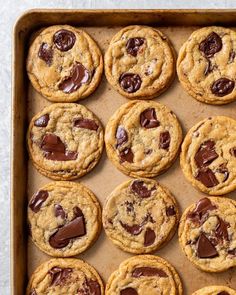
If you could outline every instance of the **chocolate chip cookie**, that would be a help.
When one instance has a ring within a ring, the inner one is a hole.
[[[226,286],[207,286],[193,293],[192,295],[236,295],[236,291]]]
[[[160,248],[165,243],[170,240],[174,233],[178,223],[179,215],[177,205],[175,200],[166,188],[164,188],[154,180],[146,179],[137,179],[133,180],[130,180],[122,184],[115,189],[108,198],[103,210],[103,226],[107,235],[113,242],[116,245],[125,251],[138,254],[143,253],[149,253]]]
[[[43,251],[49,255],[57,257],[67,257],[76,255],[84,251],[94,243],[100,234],[101,226],[101,211],[100,206],[94,194],[82,184],[70,182],[54,182],[46,185],[33,195],[28,206],[28,218],[29,226],[33,242]]]
[[[34,165],[43,175],[58,180],[75,179],[82,176],[90,171],[98,162],[101,156],[103,148],[103,129],[101,123],[95,115],[84,106],[73,103],[58,103],[46,107],[31,120],[28,131],[27,139],[29,152]]]
[[[27,70],[29,78],[34,88],[50,101],[59,102],[73,102],[86,97],[92,93],[97,87],[101,79],[103,68],[103,61],[101,52],[94,40],[85,32],[79,29],[66,25],[58,25],[49,27],[40,32],[38,36],[34,40],[29,50],[27,61]]]
[[[183,142],[181,149],[180,164],[186,178],[197,188],[202,191],[211,195],[222,195],[234,190],[236,187],[236,173],[235,169],[236,163],[236,120],[228,117],[220,116],[211,117],[201,121],[189,130]]]
[[[189,94],[198,100],[210,104],[225,104],[236,100],[236,89],[235,85],[236,69],[236,32],[227,28],[213,26],[211,27],[207,27],[194,31],[186,42],[185,42],[180,50],[177,62],[177,71],[179,79],[182,85]]]
[[[173,48],[166,36],[156,29],[144,26],[128,26],[119,31],[112,39],[105,55],[105,72],[108,82],[122,95],[131,99],[150,99],[158,95],[168,88],[173,79],[175,70],[175,61]]]
[[[181,282],[179,277],[177,273],[173,267],[165,260],[159,257],[151,255],[139,255],[128,259],[120,264],[119,269],[112,273],[110,277],[106,286],[106,295],[136,295],[151,294],[174,295],[181,295],[183,291]]]
[[[201,199],[195,204],[193,204],[186,209],[181,217],[179,229],[179,242],[183,251],[189,260],[202,270],[209,272],[220,272],[236,266],[236,201],[221,197],[212,197],[210,198],[205,198]]]
[[[122,105],[113,115],[110,119],[106,127],[105,136],[107,155],[114,165],[124,173],[134,177],[153,177],[161,173],[171,165],[177,156],[180,144],[182,140],[182,131],[175,114],[163,105],[153,101],[140,101],[136,100]]]
[[[58,258],[49,260],[41,264],[34,272],[29,281],[26,294],[29,295],[54,294],[57,295],[83,295],[87,294],[100,295],[104,295],[104,288],[103,283],[99,275],[95,269],[90,265],[82,260],[76,259],[62,259]]]

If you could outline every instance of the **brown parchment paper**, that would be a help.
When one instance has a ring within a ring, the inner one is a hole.
[[[236,103],[232,103],[224,106],[212,106],[201,103],[188,95],[182,88],[176,77],[170,88],[155,100],[168,106],[176,114],[180,121],[185,135],[187,130],[199,121],[207,117],[217,115],[224,115],[232,117],[236,119]],[[202,287],[209,285],[218,285],[222,284],[236,288],[236,271],[232,269],[222,273],[214,274],[206,273],[199,270],[190,263],[181,251],[176,234],[172,240],[162,249],[154,253],[168,260],[177,270],[182,280],[184,287],[184,294],[190,294],[194,291]],[[117,248],[105,235],[103,231],[95,244],[88,251],[76,257],[83,259],[93,265],[98,271],[105,282],[113,271],[118,268],[119,264],[125,259],[133,255],[124,252]],[[93,171],[78,180],[87,186],[95,193],[101,204],[103,204],[105,200],[115,187],[129,178],[116,169],[108,159],[104,148],[103,155],[99,163]],[[105,127],[109,118],[119,106],[129,101],[114,90],[107,82],[105,76],[103,76],[102,82],[94,94],[79,102],[87,107],[97,115]],[[178,157],[173,166],[166,172],[156,178],[159,182],[169,188],[178,201],[181,212],[189,205],[204,196],[204,195],[193,188],[186,180],[180,168]],[[86,27],[81,29],[85,29],[97,42],[104,53],[112,36],[122,27]],[[172,42],[177,53],[182,44],[196,27],[176,27],[161,27],[160,30],[166,34]],[[35,91],[29,83],[28,96],[28,122],[38,112],[44,107],[50,104],[52,104]],[[43,185],[50,182],[51,180],[43,176],[33,167],[31,162],[28,160],[28,199]],[[28,238],[28,276],[30,276],[35,268],[50,257],[43,253]],[[235,198],[235,192],[227,196]]]

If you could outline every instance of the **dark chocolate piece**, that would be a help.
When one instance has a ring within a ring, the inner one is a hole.
[[[129,149],[128,147],[124,149],[125,150],[120,151],[120,155],[121,163],[126,161],[130,163],[133,163],[133,160],[134,156],[132,151],[130,147]]]
[[[44,154],[46,159],[50,160],[59,161],[63,161],[76,160],[77,158],[77,153],[72,151],[67,151],[65,146],[64,144],[59,137],[52,133],[48,133],[44,135],[44,136],[41,143],[41,149],[45,152]]]
[[[155,242],[156,236],[155,232],[150,228],[147,228],[145,232],[144,239],[144,246],[147,247],[151,245]]]
[[[161,132],[160,135],[160,141],[159,146],[160,148],[168,150],[169,148],[170,143],[171,139],[169,131],[163,131],[165,132]]]
[[[167,277],[167,274],[162,270],[157,268],[149,267],[137,267],[139,268],[135,268],[132,273],[132,277],[138,278],[143,276],[147,276],[148,277],[152,276]]]
[[[63,29],[58,31],[53,35],[53,41],[56,46],[57,49],[63,52],[66,51],[70,50],[74,45],[76,40],[76,37],[74,33],[68,30]]]
[[[128,232],[132,235],[138,235],[142,232],[143,228],[142,225],[135,224],[131,226],[120,221],[121,226]]]
[[[74,126],[77,127],[78,127],[91,130],[93,131],[97,131],[98,127],[99,127],[94,120],[89,119],[85,118],[79,118],[74,121]]]
[[[147,198],[151,196],[152,191],[156,190],[156,187],[155,186],[149,190],[146,185],[145,185],[143,181],[139,180],[134,180],[132,183],[131,187],[131,191],[136,194],[140,196],[142,198]]]
[[[39,49],[38,53],[38,57],[44,61],[45,61],[45,63],[49,66],[51,66],[53,58],[53,51],[52,47],[51,47],[46,43],[42,43]]]
[[[131,55],[136,57],[138,52],[140,48],[144,43],[144,38],[137,37],[135,38],[131,38],[127,41],[126,45],[126,49],[127,53]]]
[[[49,269],[49,273],[51,276],[51,285],[55,285],[55,286],[59,285],[63,285],[68,277],[70,277],[72,270],[71,268],[65,268],[57,267],[58,266],[54,267],[50,270]]]
[[[65,93],[67,93],[69,94],[73,92],[78,90],[81,86],[83,84],[87,83],[90,79],[90,75],[89,71],[81,64],[82,63],[76,62],[73,66],[69,76],[64,78],[59,85],[58,88]]]
[[[154,108],[149,108],[145,110],[140,114],[140,125],[146,129],[153,128],[160,126],[160,122],[158,121],[156,116],[156,112]]]
[[[34,121],[34,126],[39,127],[46,127],[48,123],[49,119],[49,114],[45,114],[43,115]]]
[[[197,254],[199,258],[214,258],[218,256],[218,253],[215,247],[211,242],[206,236],[204,233],[201,233],[197,241],[196,250],[197,250]]]
[[[138,91],[141,86],[142,82],[141,78],[138,74],[130,73],[124,73],[120,76],[119,81],[119,83],[121,87],[124,91],[129,93],[133,93],[137,91]]]
[[[218,155],[215,150],[215,143],[214,141],[210,139],[202,143],[200,147],[194,157],[195,162],[196,164],[199,168],[207,166],[211,163],[217,158],[218,158]]]
[[[211,90],[213,94],[217,96],[222,97],[229,94],[233,91],[235,84],[235,82],[227,78],[221,78],[217,80],[211,85]]]
[[[205,56],[205,57],[209,58],[213,57],[215,53],[219,52],[222,48],[222,40],[220,36],[217,33],[213,32],[207,36],[207,38],[202,41],[199,46],[199,50],[202,51]]]
[[[33,212],[37,213],[39,211],[43,204],[46,200],[48,197],[49,196],[47,191],[43,190],[38,191],[35,195],[34,195],[30,201],[29,206]]]
[[[118,126],[116,133],[117,144],[116,147],[117,147],[128,141],[128,135],[126,131],[122,126]]]
[[[195,178],[208,188],[213,187],[219,184],[219,183],[215,175],[211,169],[209,168],[203,168],[199,169],[198,173]]]

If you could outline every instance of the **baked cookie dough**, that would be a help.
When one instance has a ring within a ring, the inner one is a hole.
[[[112,241],[116,245],[125,251],[138,254],[143,253],[149,253],[158,249],[171,239],[174,234],[178,224],[179,216],[178,210],[176,202],[167,189],[163,187],[154,180],[146,179],[136,179],[124,182],[114,190],[108,198],[103,210],[103,226],[107,235]]]
[[[83,261],[78,259],[62,259],[58,258],[49,260],[39,265],[32,275],[28,284],[26,295],[44,295],[48,294],[63,295],[83,295],[87,294],[100,295],[104,295],[104,288],[103,283],[99,275],[95,269],[90,265]]]
[[[177,71],[179,79],[182,85],[189,94],[198,100],[210,104],[225,104],[236,100],[236,89],[235,85],[236,69],[236,32],[227,28],[213,26],[199,29],[193,32],[187,41],[183,45],[180,50],[177,62]]]
[[[236,291],[226,286],[207,286],[193,293],[192,295],[236,295]]]
[[[183,251],[189,260],[197,267],[204,271],[211,272],[220,272],[236,266],[236,201],[221,197],[213,197],[209,198],[204,198],[193,204],[186,209],[181,217],[179,229],[179,242]]]
[[[94,194],[87,188],[83,185],[78,183],[68,182],[53,182],[48,184],[43,187],[36,193],[33,196],[29,202],[28,209],[28,219],[32,240],[41,250],[49,255],[57,257],[67,257],[76,255],[84,251],[94,243],[100,234],[101,226],[101,208]]]
[[[105,54],[105,72],[108,82],[122,95],[131,99],[150,99],[157,96],[168,88],[174,77],[175,69],[175,64],[174,51],[170,42],[165,35],[158,30],[147,26],[129,26],[124,28],[113,37]]]
[[[181,282],[179,277],[177,273],[173,267],[165,260],[159,257],[151,255],[139,255],[128,259],[121,263],[117,271],[113,272],[108,281],[106,287],[106,295],[136,295],[151,294],[174,295],[181,295],[183,291]]]
[[[94,40],[85,32],[79,29],[66,25],[55,25],[47,28],[41,31],[35,39],[30,47],[27,60],[27,70],[29,78],[34,88],[50,101],[57,102],[73,102],[86,97],[92,93],[97,87],[101,79],[103,70],[103,61],[101,52]]]
[[[222,195],[234,190],[236,186],[236,120],[228,117],[220,116],[214,116],[201,121],[191,128],[188,132],[184,140],[181,148],[180,163],[185,176],[191,183],[194,186],[198,189],[210,195]]]
[[[40,173],[50,178],[57,180],[64,180],[75,179],[82,176],[92,170],[99,160],[102,153],[104,140],[103,137],[103,128],[97,117],[89,110],[85,107],[81,105],[73,103],[60,103],[50,105],[34,116],[30,123],[27,136],[28,146],[29,153],[34,165]]]
[[[127,103],[121,106],[111,117],[106,127],[105,136],[106,150],[109,158],[117,168],[124,173],[133,177],[153,177],[160,174],[165,170],[173,163],[177,156],[182,138],[182,131],[179,123],[174,113],[167,108],[166,106],[153,101],[140,101],[136,100]]]

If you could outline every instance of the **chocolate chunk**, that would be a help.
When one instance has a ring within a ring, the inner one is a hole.
[[[218,158],[218,155],[215,150],[215,143],[214,141],[210,139],[202,143],[200,147],[194,157],[195,162],[197,166],[197,167],[201,168],[202,167],[207,166],[211,163],[217,158]]]
[[[74,33],[68,30],[63,29],[58,31],[53,35],[53,41],[56,46],[58,50],[63,51],[63,52],[66,51],[70,50],[74,45],[76,40],[76,37]]]
[[[77,206],[76,205],[73,209],[74,216],[77,217],[81,217],[81,215],[84,219],[84,216],[81,209]]]
[[[63,219],[65,219],[66,215],[66,214],[63,208],[60,204],[55,204],[54,207],[55,216],[57,217],[59,216]]]
[[[38,53],[38,57],[43,60],[45,61],[48,66],[51,66],[53,58],[53,52],[52,47],[51,47],[46,43],[42,43],[39,49]]]
[[[228,292],[224,291],[217,293],[217,295],[230,295]]]
[[[120,291],[120,295],[138,295],[138,292],[133,288],[131,287],[127,287],[129,288],[126,288]]]
[[[198,172],[196,179],[199,181],[208,188],[213,187],[219,184],[219,183],[212,170],[208,168],[201,168]]]
[[[234,147],[230,149],[229,152],[232,156],[236,157],[236,147]]]
[[[37,295],[37,293],[35,289],[34,289],[30,291],[30,295]]]
[[[116,133],[117,144],[116,147],[117,147],[128,141],[128,135],[126,131],[122,126],[118,126]]]
[[[73,269],[69,268],[53,267],[49,272],[49,273],[51,276],[51,285],[55,285],[55,286],[59,285],[63,285],[68,277],[71,275],[72,270]]]
[[[42,190],[38,192],[32,197],[32,199],[30,201],[29,206],[33,212],[37,213],[39,211],[43,204],[46,200],[48,197],[49,196],[47,191],[43,190]]]
[[[217,207],[211,203],[210,199],[206,198],[202,198],[197,202],[195,207],[193,211],[188,213],[187,218],[190,219],[195,222],[199,222],[201,223],[204,219],[205,215],[210,211],[217,209]]]
[[[132,182],[131,189],[132,192],[138,195],[142,198],[147,198],[151,196],[152,191],[156,190],[156,187],[154,187],[149,190],[146,186],[143,181],[139,180],[136,180]]]
[[[120,155],[121,163],[126,161],[130,163],[133,163],[133,160],[134,156],[132,151],[131,148],[126,148],[120,152]]]
[[[66,247],[69,243],[71,239],[80,237],[85,235],[86,231],[84,217],[80,215],[81,216],[76,216],[73,220],[61,227],[49,238],[49,243],[52,247],[57,249]]]
[[[159,148],[165,149],[167,150],[169,149],[170,141],[171,140],[169,131],[163,131],[165,132],[161,132],[160,135],[160,139]]]
[[[144,276],[148,276],[148,277],[152,276],[167,277],[167,274],[162,270],[157,268],[147,267],[137,267],[139,268],[135,268],[132,273],[132,277],[138,278]]]
[[[140,114],[140,125],[146,129],[153,128],[160,126],[160,122],[157,120],[156,113],[154,108],[149,108],[145,110]]]
[[[74,121],[74,126],[95,131],[97,131],[98,127],[99,127],[94,120],[83,118],[79,118]]]
[[[58,87],[59,89],[65,93],[71,93],[77,90],[82,86],[80,85],[87,83],[90,79],[90,75],[89,71],[81,64],[82,63],[76,62],[72,68],[72,69],[69,76],[65,77],[64,80],[61,81]]]
[[[122,88],[125,92],[132,93],[136,92],[141,86],[142,81],[140,76],[138,74],[130,73],[122,73],[119,79],[119,83]]]
[[[222,97],[229,94],[233,91],[235,84],[235,82],[227,78],[221,78],[217,80],[211,85],[211,90],[213,94],[217,96]]]
[[[64,144],[59,137],[54,134],[50,133],[46,134],[45,134],[42,140],[41,145],[41,149],[45,152],[44,156],[45,154],[46,159],[50,160],[59,161],[63,161],[76,160],[77,158],[77,153],[72,151],[66,151],[66,148]]]
[[[213,32],[207,36],[207,38],[202,41],[199,46],[199,50],[202,51],[205,56],[205,57],[209,58],[214,56],[215,53],[219,52],[222,48],[222,40],[220,36],[217,33]]]
[[[49,119],[49,114],[45,114],[43,115],[34,121],[34,126],[39,127],[46,127],[48,123]]]
[[[137,56],[137,54],[140,48],[144,43],[144,38],[137,37],[135,38],[131,38],[127,41],[126,45],[126,49],[127,53],[132,55],[133,56]]]
[[[222,174],[224,174],[224,177],[223,182],[224,182],[228,179],[229,175],[229,172],[227,167],[225,163],[224,163],[220,165],[219,168],[218,167],[216,171]]]
[[[121,226],[128,232],[132,235],[139,235],[142,231],[143,227],[142,229],[142,225],[135,224],[131,226],[120,221]]]
[[[229,57],[228,64],[232,63],[234,61],[235,57],[235,55],[236,55],[234,51],[231,51]]]
[[[217,239],[222,241],[224,240],[229,241],[229,239],[228,230],[227,230],[230,225],[229,223],[224,221],[224,220],[219,217],[218,218],[218,223],[215,230],[215,235]]]
[[[206,236],[204,233],[201,233],[198,239],[196,247],[197,247],[197,254],[199,258],[213,258],[218,256],[218,253],[215,247],[211,242]]]
[[[228,254],[231,255],[236,256],[236,248],[234,249],[228,250]]]
[[[207,65],[205,69],[204,74],[206,76],[210,73],[212,72],[215,67],[214,65],[213,67],[211,61],[207,59]]]
[[[166,215],[168,216],[172,216],[176,215],[176,211],[174,206],[172,204],[170,207],[169,205],[166,209]]]
[[[78,290],[78,295],[100,295],[101,293],[101,289],[99,283],[96,281],[91,279],[87,279],[87,277],[83,283],[83,288]]]
[[[155,233],[152,229],[148,228],[147,228],[145,232],[144,239],[144,245],[145,247],[149,246],[153,244],[156,238],[156,234]]]

